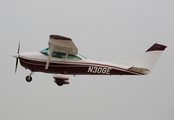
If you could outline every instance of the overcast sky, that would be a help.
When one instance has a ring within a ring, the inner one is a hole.
[[[9,120],[61,120],[174,120],[174,79],[173,75],[174,71],[174,1],[172,0],[85,0],[87,1],[79,0],[46,0],[0,0],[0,21],[1,59],[0,106],[0,120]],[[15,60],[11,55],[16,53],[19,40],[21,44],[21,48],[20,52],[36,52],[48,47],[49,34],[57,34],[72,38],[79,50],[79,53],[91,59],[97,60],[101,60],[117,61],[134,59],[142,54],[152,45],[156,42],[168,46],[158,61],[150,75],[142,76],[70,76],[70,84],[59,87],[54,83],[53,74],[35,73],[33,76],[33,80],[30,84],[25,81],[25,77],[30,74],[30,71],[25,69],[19,65],[17,73],[15,75]]]

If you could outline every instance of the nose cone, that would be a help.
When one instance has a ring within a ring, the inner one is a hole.
[[[13,54],[12,56],[16,58],[19,58],[19,54]]]

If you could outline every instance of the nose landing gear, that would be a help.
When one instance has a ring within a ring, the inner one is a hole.
[[[31,72],[30,75],[26,76],[26,80],[27,82],[31,82],[32,80],[31,74],[32,75],[35,73]]]

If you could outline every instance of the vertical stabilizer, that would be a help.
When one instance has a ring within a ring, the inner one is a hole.
[[[159,44],[155,43],[157,44],[152,45],[145,53],[138,58],[134,60],[130,61],[113,62],[110,62],[118,65],[123,65],[128,67],[128,71],[132,71],[137,72],[143,75],[145,75],[149,74],[155,65],[161,55],[167,46],[166,46]]]
[[[153,68],[156,63],[163,52],[167,46],[162,45],[155,43],[157,44],[155,44],[148,49],[144,54],[137,59],[133,61],[132,62],[133,67],[139,68],[142,69],[147,69],[149,70],[149,74],[150,72]]]

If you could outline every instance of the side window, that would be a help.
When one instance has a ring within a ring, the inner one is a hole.
[[[62,59],[66,59],[66,54],[64,53],[56,52],[54,51],[52,55],[52,57],[54,57]]]
[[[74,55],[68,54],[68,60],[80,60],[82,59]]]

